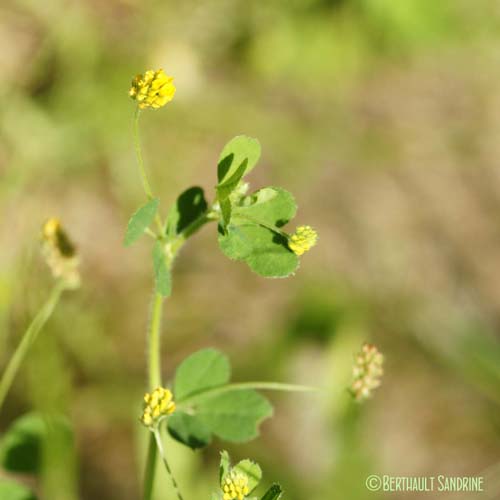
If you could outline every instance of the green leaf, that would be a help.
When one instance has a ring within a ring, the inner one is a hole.
[[[144,232],[153,221],[158,209],[159,203],[159,198],[154,198],[149,201],[138,209],[129,220],[124,240],[124,245],[129,246],[135,242]]]
[[[230,221],[232,210],[232,206],[230,198],[231,193],[237,188],[239,183],[245,172],[247,161],[245,159],[232,176],[221,184],[216,187],[217,195],[222,215],[222,220],[225,227]]]
[[[169,429],[174,438],[191,447],[196,441],[201,446],[214,434],[229,441],[240,442],[250,440],[258,435],[257,428],[261,421],[272,414],[272,407],[268,400],[252,389],[232,388],[228,384],[230,377],[230,365],[226,356],[214,349],[203,349],[191,355],[182,362],[176,371],[174,381],[174,395],[177,405],[177,413],[183,412],[197,419],[189,420],[184,416],[177,421],[173,419],[173,424],[169,424]],[[210,437],[206,434],[205,430],[209,431]]]
[[[260,144],[258,140],[243,135],[235,137],[225,145],[221,153],[218,164],[218,185],[223,184],[237,172],[241,165],[245,163],[243,171],[241,174],[240,179],[254,168],[260,156],[261,150]]]
[[[252,461],[248,459],[245,459],[236,464],[233,469],[241,473],[245,474],[248,478],[248,482],[249,494],[257,487],[260,482],[262,478],[262,471],[260,467],[257,463]]]
[[[239,225],[230,224],[225,234],[220,228],[218,241],[222,252],[232,260],[244,260],[255,273],[265,277],[287,277],[295,272],[299,264],[299,259],[288,247],[286,237],[260,225],[252,223],[247,223]]]
[[[222,393],[201,400],[196,408],[196,413],[205,424],[220,438],[233,442],[244,442],[252,439],[258,436],[258,426],[264,419],[272,415],[273,410],[271,405],[266,398],[262,396],[254,390],[241,390]]]
[[[262,498],[261,500],[277,500],[280,498],[282,494],[282,490],[280,485],[276,483],[275,482],[268,490]]]
[[[295,200],[292,194],[283,189],[275,187],[267,187],[257,191],[251,195],[245,198],[242,205],[238,207],[234,207],[234,217],[237,217],[255,222],[265,226],[273,226],[280,227],[284,225],[295,216],[297,208]]]
[[[270,277],[286,277],[293,273],[299,265],[299,259],[288,247],[287,238],[279,232],[279,228],[293,218],[296,212],[296,204],[292,195],[284,189],[273,187],[266,187],[243,199],[242,204],[237,207],[233,207],[231,222],[224,230],[219,229],[219,242],[222,252],[233,260],[245,260],[252,270],[261,276]]]
[[[161,242],[157,241],[153,248],[153,264],[155,279],[155,285],[156,291],[164,297],[168,297],[171,293],[172,284],[171,273],[167,265],[164,250]]]
[[[197,219],[206,211],[208,206],[202,188],[195,186],[184,191],[177,199],[169,214],[167,224],[167,234],[171,237],[176,236]]]
[[[36,473],[39,471],[41,464],[42,442],[45,432],[45,424],[38,414],[26,414],[15,421],[4,435],[0,444],[0,462],[5,469],[13,472]]]
[[[185,398],[189,396],[208,389],[226,384],[230,378],[231,370],[228,358],[220,352],[214,349],[209,348],[195,352],[183,361],[176,370],[174,381],[174,393],[176,401],[179,403]]]
[[[36,500],[34,493],[27,487],[12,480],[4,478],[0,478],[0,500]]]
[[[224,450],[220,453],[221,457],[219,471],[219,481],[222,486],[222,484],[223,480],[228,473],[230,468],[230,458],[228,452]]]
[[[190,415],[181,411],[176,411],[168,419],[167,423],[168,430],[172,437],[193,449],[205,447],[211,442],[211,430],[195,415]]]
[[[2,438],[0,445],[0,463],[4,469],[14,472],[25,473],[38,473],[41,466],[41,458],[43,442],[47,435],[49,425],[56,428],[59,433],[61,433],[68,442],[72,441],[72,433],[68,422],[62,417],[58,416],[45,419],[38,413],[28,413],[17,419],[9,428]]]

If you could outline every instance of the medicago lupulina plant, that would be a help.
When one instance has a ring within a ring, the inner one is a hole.
[[[212,202],[208,202],[201,187],[192,187],[181,193],[164,218],[160,215],[160,199],[155,196],[144,165],[139,137],[139,118],[143,110],[162,108],[172,100],[176,90],[172,79],[161,70],[150,70],[134,78],[129,94],[136,103],[134,122],[134,141],[141,181],[147,200],[130,218],[124,240],[126,246],[133,244],[145,233],[154,238],[152,254],[155,288],[148,337],[149,389],[144,398],[144,409],[140,420],[151,432],[144,482],[144,499],[149,500],[152,494],[156,456],[158,451],[173,482],[178,498],[183,499],[171,471],[161,437],[163,421],[172,437],[192,448],[207,446],[214,435],[226,441],[239,442],[251,440],[257,436],[259,423],[272,414],[272,405],[257,390],[309,390],[305,387],[269,382],[230,383],[230,364],[226,356],[215,349],[204,349],[191,355],[177,368],[171,390],[162,386],[160,362],[160,332],[163,301],[172,293],[172,268],[180,250],[191,235],[204,226],[214,222],[220,248],[225,255],[231,259],[245,262],[254,272],[264,277],[280,278],[292,275],[299,267],[299,258],[316,244],[318,236],[311,226],[299,226],[291,235],[282,228],[296,215],[297,207],[293,195],[281,187],[265,187],[250,193],[246,178],[257,164],[261,152],[258,140],[245,136],[236,136],[222,148],[217,167],[217,182]],[[220,489],[212,498],[226,500],[242,500],[252,494],[261,476],[260,467],[248,460],[230,468],[228,454],[222,453]],[[268,500],[279,498],[282,491],[275,485],[262,497]]]
[[[166,429],[173,438],[192,449],[208,446],[214,436],[228,442],[241,443],[257,437],[260,423],[272,415],[272,405],[259,391],[308,391],[316,388],[266,381],[232,383],[229,358],[217,350],[209,348],[195,352],[182,361],[176,370],[171,384],[167,387],[161,377],[160,334],[164,301],[172,292],[172,269],[179,252],[191,235],[213,222],[221,251],[231,259],[245,262],[259,276],[276,278],[290,276],[298,269],[300,257],[316,244],[318,237],[314,229],[306,225],[300,226],[290,235],[283,228],[295,215],[297,206],[292,195],[280,187],[265,187],[250,193],[246,177],[256,165],[260,155],[259,141],[245,136],[237,136],[223,147],[217,166],[217,183],[210,204],[200,187],[192,187],[181,193],[162,218],[159,198],[154,195],[143,161],[139,138],[139,117],[143,110],[161,108],[173,99],[176,90],[172,79],[159,69],[134,78],[129,94],[136,102],[133,132],[140,177],[147,200],[130,218],[124,238],[125,247],[131,245],[145,234],[153,238],[152,263],[154,278],[154,292],[147,334],[148,356],[148,386],[139,420],[150,433],[143,488],[143,500],[152,499],[157,457],[161,458],[179,500],[184,500],[168,461],[162,433]],[[42,252],[54,278],[54,285],[46,302],[32,320],[0,378],[0,409],[26,355],[54,310],[63,292],[80,287],[79,254],[58,219],[52,217],[43,225],[41,233]],[[39,474],[41,467],[34,451],[51,442],[51,432],[68,434],[69,424],[62,415],[42,415],[36,412],[20,416],[0,439],[0,464],[7,472]],[[232,466],[228,453],[222,450],[221,455],[218,490],[212,493],[210,500],[278,500],[282,494],[281,486],[273,483],[264,494],[255,495],[263,474],[258,464],[246,459]],[[381,382],[383,357],[374,345],[365,344],[354,359],[350,394],[358,403],[368,399]],[[34,500],[31,489],[14,480],[0,479],[0,499],[5,500]],[[76,498],[76,491],[70,495],[63,483],[58,489],[67,491],[65,498]]]

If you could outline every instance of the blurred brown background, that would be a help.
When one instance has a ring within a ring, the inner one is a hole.
[[[327,390],[322,396],[272,394],[276,417],[263,425],[261,438],[247,445],[227,447],[235,458],[253,457],[263,465],[266,482],[281,481],[288,500],[323,499],[432,498],[426,493],[376,494],[365,489],[368,474],[413,475],[484,475],[486,490],[476,498],[500,498],[500,413],[500,167],[500,3],[496,0],[271,0],[256,3],[242,0],[170,1],[102,0],[3,0],[0,11],[0,364],[4,367],[26,325],[47,294],[52,280],[38,253],[38,228],[48,216],[59,216],[79,246],[83,269],[83,289],[66,295],[22,369],[0,419],[2,431],[16,417],[32,408],[68,414],[76,434],[75,468],[59,462],[69,486],[46,492],[42,499],[139,499],[142,452],[146,432],[136,423],[145,382],[145,337],[152,278],[148,240],[124,250],[122,243],[127,218],[143,200],[130,136],[134,103],[126,96],[132,76],[145,69],[161,67],[174,76],[178,91],[174,101],[164,109],[142,114],[141,132],[147,168],[165,209],[182,189],[197,184],[212,198],[218,153],[230,137],[242,133],[259,138],[264,149],[260,164],[251,176],[252,188],[276,184],[294,192],[299,204],[298,223],[312,224],[320,232],[320,244],[305,257],[295,278],[267,281],[252,274],[244,264],[227,261],[217,247],[215,226],[208,226],[191,240],[177,262],[173,297],[167,303],[163,337],[164,376],[167,381],[180,359],[201,346],[216,346],[230,355],[236,380],[264,379],[319,384]],[[171,444],[171,464],[188,499],[207,498],[216,485],[218,452],[225,445],[216,441],[207,451],[193,453]],[[365,339],[375,343],[386,355],[386,376],[374,399],[360,408],[352,406],[346,393],[353,355]],[[157,498],[172,498],[166,479],[157,489]],[[475,495],[443,494],[439,498],[473,499]]]

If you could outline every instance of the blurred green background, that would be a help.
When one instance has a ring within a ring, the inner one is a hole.
[[[0,366],[5,366],[25,327],[46,296],[52,281],[38,250],[39,227],[48,216],[60,216],[82,255],[83,288],[66,296],[24,364],[0,417],[0,431],[29,409],[66,414],[75,430],[75,449],[53,444],[42,481],[34,484],[42,499],[139,499],[145,430],[137,422],[146,381],[145,337],[152,277],[149,240],[124,250],[122,243],[127,218],[144,199],[135,164],[131,133],[134,104],[127,95],[131,77],[145,69],[163,67],[178,85],[175,100],[162,110],[142,114],[143,150],[155,190],[166,207],[182,189],[198,183],[212,197],[217,157],[226,140],[241,133],[260,138],[263,149],[261,163],[251,176],[252,188],[276,184],[293,192],[299,203],[298,223],[314,225],[320,233],[320,244],[305,256],[295,278],[267,281],[252,274],[244,264],[227,261],[217,247],[215,226],[208,226],[191,240],[177,262],[173,298],[167,302],[163,336],[164,379],[168,380],[179,361],[198,347],[215,346],[230,354],[236,380],[260,379],[322,385],[322,396],[272,394],[276,417],[264,423],[260,438],[247,445],[227,447],[235,459],[252,457],[262,464],[266,482],[281,481],[288,500],[430,498],[428,493],[376,494],[365,489],[367,475],[484,475],[486,491],[477,497],[497,499],[500,491],[500,380],[500,84],[500,2],[496,0],[213,0],[184,2],[121,0],[2,0],[0,10]],[[194,453],[169,443],[171,464],[187,499],[204,499],[216,487],[218,452],[224,445],[216,441],[208,450]],[[350,404],[345,389],[350,380],[352,357],[364,340],[375,343],[386,356],[386,376],[374,399],[361,407]],[[162,473],[156,499],[173,498]],[[475,494],[451,494],[442,498],[473,499]]]

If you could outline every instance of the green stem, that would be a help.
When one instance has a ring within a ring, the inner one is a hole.
[[[187,239],[200,229],[203,225],[211,221],[216,220],[214,216],[212,211],[207,211],[201,215],[192,222],[180,233],[172,239],[170,244],[172,260],[174,258]]]
[[[134,144],[138,166],[143,188],[146,195],[149,199],[153,199],[154,197],[150,182],[149,182],[143,160],[141,146],[140,142],[139,127],[139,123],[140,109],[137,105],[134,116],[133,125],[133,134]],[[158,212],[155,217],[156,223],[161,235],[164,233],[163,226]]]
[[[145,169],[143,160],[140,142],[139,129],[139,123],[140,109],[137,105],[134,117],[133,136],[136,155],[143,188],[148,198],[154,198],[151,186],[148,179]]]
[[[149,375],[148,380],[150,391],[161,385],[161,357],[160,340],[163,299],[161,294],[155,292],[152,305],[151,317],[148,335],[148,363]],[[152,497],[156,464],[156,449],[157,445],[153,436],[151,436],[149,441],[144,478],[144,483],[143,496],[144,500],[150,500]]]
[[[143,494],[143,500],[150,500],[152,497],[156,464],[157,452],[156,454],[157,447],[155,438],[151,433],[149,440],[145,471],[144,477]]]
[[[161,385],[161,367],[160,336],[161,324],[163,307],[163,296],[156,291],[153,300],[151,318],[148,337],[149,343],[148,357],[149,359],[149,386],[151,390],[153,390]]]
[[[161,294],[155,293],[152,306],[151,319],[148,334],[149,347],[148,352],[149,388],[153,390],[161,385],[161,364],[160,335],[163,299]],[[170,241],[170,249],[165,255],[168,267],[172,266],[173,260],[186,240],[190,236],[207,222],[214,219],[213,211],[208,210],[186,227],[182,232]],[[152,498],[156,465],[157,450],[160,446],[157,437],[152,435],[149,442],[144,476],[143,499],[148,500]],[[134,117],[133,136],[138,166],[144,191],[149,199],[155,198],[144,167],[139,134],[139,120],[140,110],[137,106]],[[150,236],[164,240],[165,236],[165,229],[157,212],[155,219],[159,232],[158,236],[149,229],[145,232]],[[171,475],[162,449],[160,449],[165,466]],[[178,499],[182,499],[178,491]]]
[[[265,382],[257,381],[255,382],[248,382],[228,384],[223,386],[216,387],[209,389],[205,389],[195,392],[184,398],[180,398],[177,402],[177,408],[181,408],[191,401],[204,397],[212,397],[227,392],[238,390],[246,390],[250,389],[282,391],[291,392],[315,392],[321,389],[309,386],[289,384],[274,382]]]
[[[178,500],[184,500],[181,494],[177,483],[173,475],[166,457],[164,450],[163,445],[160,434],[158,428],[155,428],[153,432],[154,438],[155,438],[158,449],[166,470],[171,479],[172,484],[176,493]]]
[[[22,339],[10,360],[4,372],[0,381],[0,409],[3,403],[24,358],[29,348],[35,341],[39,333],[53,312],[65,287],[64,283],[60,281],[54,285],[48,299],[34,318],[24,334]]]

